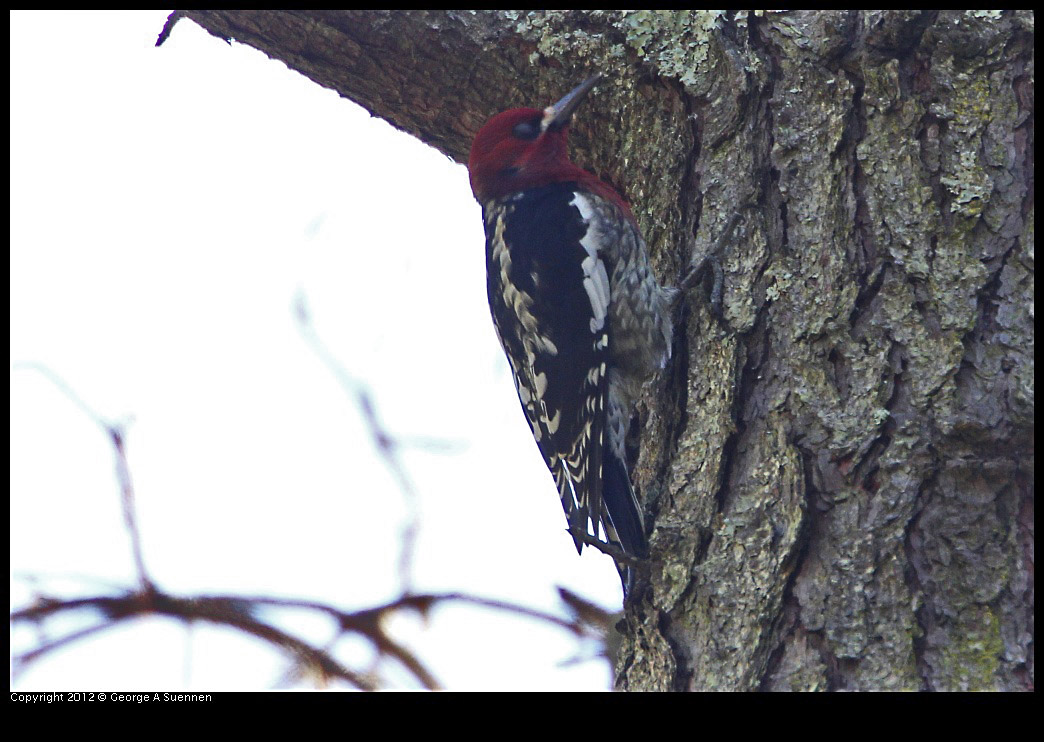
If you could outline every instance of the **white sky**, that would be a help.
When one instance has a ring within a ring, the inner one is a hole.
[[[421,529],[413,571],[416,591],[456,590],[558,611],[557,584],[615,611],[620,605],[620,584],[611,560],[590,550],[577,557],[553,485],[524,421],[486,306],[481,212],[471,196],[465,168],[250,47],[226,44],[183,20],[162,48],[152,46],[168,12],[19,12],[11,14],[11,361],[45,363],[106,419],[128,421],[128,446],[147,566],[160,588],[180,594],[231,593],[313,599],[352,609],[384,602],[399,594],[396,564],[406,509],[402,495],[377,456],[355,405],[302,339],[292,317],[295,295],[304,294],[319,336],[351,373],[369,384],[386,427],[395,434],[440,438],[454,444],[452,452],[407,451],[404,461],[420,497]],[[109,443],[102,431],[40,374],[14,366],[11,373],[11,529],[12,609],[30,600],[27,573],[49,594],[84,595],[135,580]],[[226,630],[154,619],[116,629],[56,653],[15,678],[15,690],[263,689],[276,687],[288,663],[267,645]],[[556,628],[476,608],[443,606],[426,623],[403,618],[394,627],[448,689],[599,690],[609,686],[609,669],[603,660],[560,666],[577,652],[576,642]],[[324,623],[294,618],[282,625],[321,643],[330,635]],[[342,642],[338,656],[355,667],[368,651],[360,643]],[[39,635],[20,628],[11,634],[14,651],[35,645]],[[397,687],[414,687],[404,672],[388,673]],[[82,624],[54,622],[51,636]]]

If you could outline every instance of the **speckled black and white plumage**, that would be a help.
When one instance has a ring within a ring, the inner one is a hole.
[[[646,535],[626,464],[625,437],[634,402],[642,386],[669,360],[672,329],[669,309],[674,291],[659,287],[651,271],[645,246],[628,204],[613,187],[569,161],[568,130],[571,116],[602,77],[594,74],[546,109],[514,108],[495,115],[476,133],[467,164],[472,191],[483,208],[486,235],[487,291],[494,323],[514,374],[517,391],[534,437],[556,483],[578,552],[590,537],[604,538],[634,558],[646,555]],[[626,595],[634,573],[621,558],[618,563]]]
[[[535,440],[555,480],[569,524],[598,537],[600,525],[607,539],[635,557],[645,555],[646,540],[640,507],[635,498],[625,461],[624,441],[632,406],[641,388],[669,359],[671,334],[670,303],[672,290],[660,288],[651,271],[645,247],[634,221],[617,205],[574,182],[556,182],[492,199],[482,205],[486,232],[487,291],[494,324],[514,374],[517,391]],[[579,552],[583,541],[574,538]]]

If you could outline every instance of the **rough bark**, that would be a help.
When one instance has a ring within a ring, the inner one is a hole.
[[[637,485],[654,526],[651,561],[630,603],[617,680],[620,689],[1024,689],[1033,687],[1033,15],[1027,11],[744,12],[678,11],[597,12],[184,11],[213,34],[253,45],[463,162],[474,133],[492,112],[550,101],[594,69],[609,76],[574,127],[575,158],[618,187],[633,204],[662,282],[671,284],[702,258],[742,203],[754,202],[725,248],[724,322],[713,317],[697,290],[692,293],[676,334],[673,364],[648,392],[634,425]]]

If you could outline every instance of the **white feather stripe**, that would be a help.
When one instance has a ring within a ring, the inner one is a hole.
[[[506,305],[511,307],[522,326],[529,331],[523,339],[531,364],[535,356],[535,351],[541,351],[553,355],[558,355],[558,349],[550,339],[540,333],[538,323],[531,311],[534,299],[516,287],[510,280],[512,262],[510,253],[504,238],[505,222],[502,217],[497,219],[493,242],[492,258],[499,267],[501,287]]]
[[[603,329],[609,309],[610,297],[610,281],[601,254],[601,246],[602,236],[597,227],[594,208],[588,198],[580,192],[575,192],[571,203],[577,210],[587,226],[587,230],[580,243],[588,254],[581,264],[584,275],[583,284],[591,305],[592,313],[590,324],[591,332],[596,333]]]

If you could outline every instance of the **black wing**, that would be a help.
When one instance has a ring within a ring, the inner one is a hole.
[[[572,184],[555,184],[517,194],[486,209],[487,291],[494,323],[514,374],[520,401],[541,453],[556,482],[570,527],[587,531],[590,519],[597,537],[599,523],[604,517],[602,497],[603,461],[608,386],[609,336],[608,308],[610,267],[605,265],[597,241],[599,236],[583,217],[584,203]],[[584,543],[574,535],[578,552]]]

